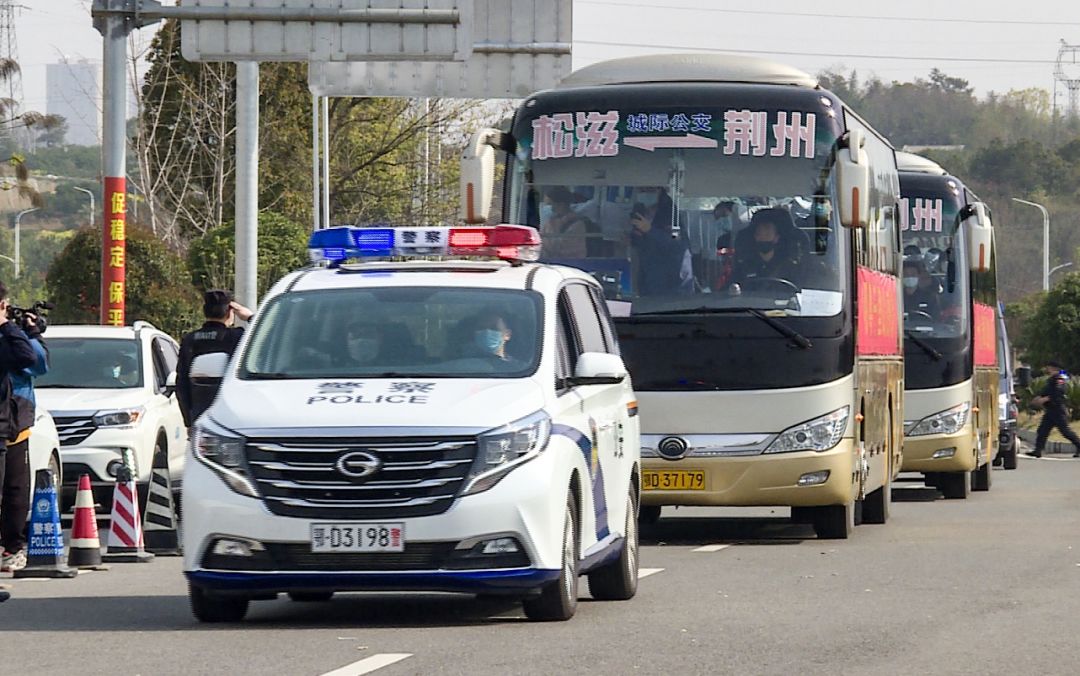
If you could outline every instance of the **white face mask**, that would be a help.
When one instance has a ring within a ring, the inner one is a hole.
[[[353,360],[360,361],[369,361],[373,359],[378,347],[378,340],[368,337],[359,337],[347,339],[347,347],[349,355]]]
[[[903,283],[904,287],[909,289],[913,289],[917,288],[919,281],[919,277],[903,277]]]

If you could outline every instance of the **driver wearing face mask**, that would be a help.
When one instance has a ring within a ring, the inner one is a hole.
[[[734,277],[735,282],[742,282],[754,278],[770,278],[783,279],[799,284],[799,272],[800,258],[798,249],[790,245],[781,235],[786,226],[793,228],[790,215],[782,209],[769,208],[760,210],[754,213],[749,228],[752,237],[748,242],[750,250],[743,246],[736,246],[736,257]]]
[[[125,355],[117,358],[108,370],[111,378],[117,381],[123,387],[130,387],[138,384],[139,374],[136,360],[130,356]]]
[[[904,291],[904,307],[905,315],[910,317],[913,312],[924,313],[932,319],[937,319],[941,313],[940,287],[926,268],[921,259],[912,257],[904,261],[902,282]]]
[[[355,322],[349,326],[346,337],[346,352],[348,362],[355,365],[364,365],[374,363],[382,348],[382,337],[379,328],[373,324],[361,321]]]

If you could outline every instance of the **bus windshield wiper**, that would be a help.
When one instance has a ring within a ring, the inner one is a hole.
[[[808,349],[812,347],[812,342],[807,338],[790,327],[774,318],[769,316],[757,309],[748,308],[745,311],[763,321],[773,328],[779,333],[790,339],[796,346],[802,349]]]
[[[937,350],[932,346],[916,335],[911,331],[905,331],[906,338],[920,348],[935,361],[939,361],[943,358],[943,354]]]

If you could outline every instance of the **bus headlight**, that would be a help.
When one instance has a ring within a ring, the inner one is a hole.
[[[831,449],[839,442],[847,428],[849,413],[849,407],[845,406],[822,416],[789,428],[781,433],[766,449],[765,453],[780,453],[802,451],[825,451]]]
[[[970,402],[965,402],[958,405],[923,418],[908,432],[908,436],[917,436],[935,434],[953,434],[962,429],[967,420],[970,409]]]
[[[551,432],[551,419],[545,412],[540,411],[517,421],[481,434],[477,439],[477,457],[469,474],[463,495],[478,493],[490,488],[515,467],[535,457],[546,448]]]

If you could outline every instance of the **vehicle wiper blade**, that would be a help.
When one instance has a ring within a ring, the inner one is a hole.
[[[699,307],[684,308],[669,310],[663,310],[639,313],[630,316],[631,320],[638,317],[653,317],[679,315],[721,314],[740,313],[748,312],[748,308],[726,308],[703,306]]]
[[[276,380],[296,378],[300,378],[300,376],[282,372],[252,372],[248,374],[251,379],[264,380]]]
[[[944,355],[932,346],[916,335],[911,331],[909,330],[905,331],[905,335],[911,342],[919,347],[936,361],[940,361]]]
[[[796,346],[802,349],[808,349],[812,347],[812,342],[804,336],[790,327],[774,318],[767,315],[759,310],[747,308],[746,312],[758,318],[766,323],[773,328],[779,333],[790,339]]]

